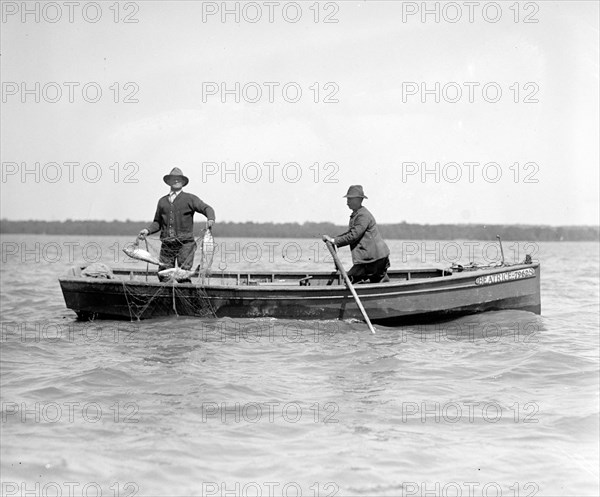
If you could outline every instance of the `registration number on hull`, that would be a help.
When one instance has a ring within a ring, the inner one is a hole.
[[[535,277],[535,270],[531,268],[524,269],[501,273],[489,275],[478,277],[475,281],[475,285],[486,285],[505,282],[520,279]]]

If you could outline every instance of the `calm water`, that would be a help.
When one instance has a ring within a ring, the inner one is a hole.
[[[599,289],[599,244],[592,243],[503,244],[507,259],[523,259],[526,250],[542,261],[542,316],[510,311],[487,313],[436,325],[391,328],[379,327],[373,336],[362,322],[316,322],[175,318],[134,323],[110,321],[78,323],[64,305],[57,279],[72,263],[98,259],[115,266],[126,258],[119,251],[129,239],[7,235],[2,237],[1,308],[2,437],[1,474],[3,495],[22,495],[29,490],[41,495],[261,495],[265,496],[442,495],[598,495]],[[330,269],[323,246],[313,240],[226,240],[213,266],[222,269]],[[469,262],[469,247],[478,263],[497,257],[495,244],[420,243],[391,241],[393,268],[406,264],[445,267],[442,256]]]

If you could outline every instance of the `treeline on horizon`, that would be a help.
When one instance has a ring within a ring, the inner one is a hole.
[[[452,240],[456,239],[475,240],[494,240],[498,234],[503,240],[522,241],[599,241],[600,231],[597,226],[563,226],[499,225],[465,224],[445,224],[427,225],[402,222],[394,224],[380,224],[379,228],[384,238],[389,239],[428,240]],[[57,221],[13,221],[2,219],[0,223],[0,233],[5,234],[87,235],[125,236],[135,237],[139,231],[147,226],[147,222],[137,221],[79,221],[75,220]],[[215,224],[213,230],[214,236],[227,237],[260,238],[314,238],[324,234],[335,235],[343,233],[348,227],[324,222],[286,223],[223,222]],[[197,233],[204,227],[204,222],[195,222]]]

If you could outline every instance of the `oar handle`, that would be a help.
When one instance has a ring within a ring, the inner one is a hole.
[[[337,267],[344,279],[347,286],[351,292],[365,320],[368,325],[371,332],[375,334],[374,328],[349,278],[342,264],[337,255],[335,248],[332,243],[323,236],[323,240],[332,256]]]

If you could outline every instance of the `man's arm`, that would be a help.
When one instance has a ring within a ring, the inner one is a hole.
[[[215,213],[213,208],[207,204],[197,197],[193,195],[193,206],[195,211],[200,213],[207,217],[207,224],[209,228],[213,225],[216,219]]]
[[[368,216],[362,213],[357,214],[353,224],[352,228],[343,234],[335,237],[333,243],[339,247],[341,247],[352,244],[359,241],[362,237],[367,229],[369,224]]]
[[[160,200],[159,200],[155,214],[153,222],[146,228],[148,230],[148,234],[152,234],[157,232],[160,231],[161,223],[162,218],[161,217]]]

